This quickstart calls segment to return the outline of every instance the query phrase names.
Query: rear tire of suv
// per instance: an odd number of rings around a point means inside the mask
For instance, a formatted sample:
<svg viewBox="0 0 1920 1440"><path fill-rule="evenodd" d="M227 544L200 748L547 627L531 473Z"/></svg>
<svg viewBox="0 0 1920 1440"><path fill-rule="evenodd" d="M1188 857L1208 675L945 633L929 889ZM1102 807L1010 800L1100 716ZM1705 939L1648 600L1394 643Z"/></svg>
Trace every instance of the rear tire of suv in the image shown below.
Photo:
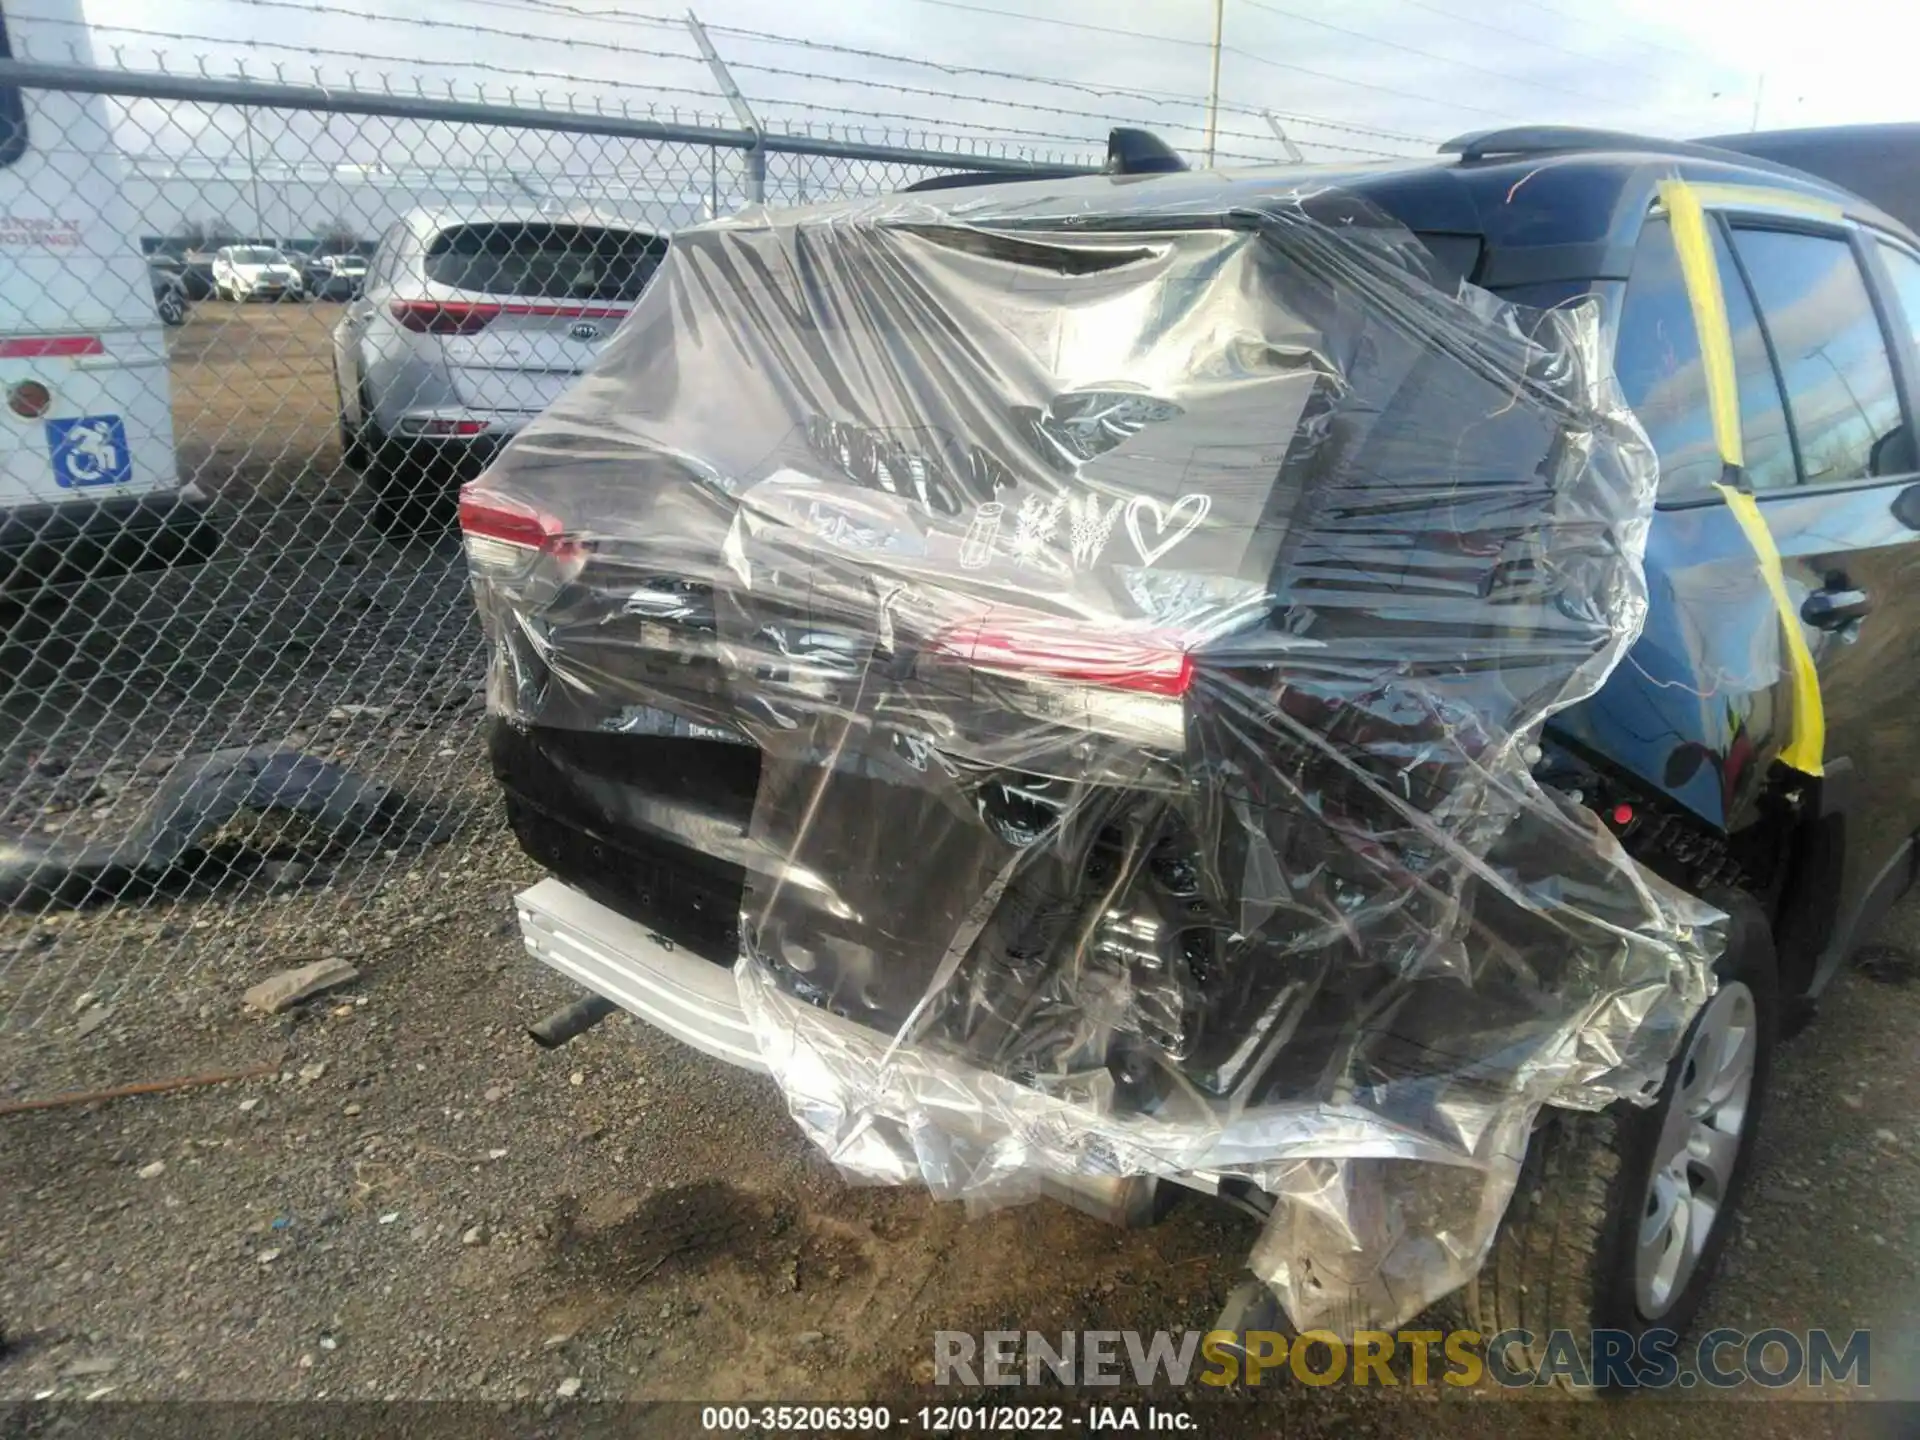
<svg viewBox="0 0 1920 1440"><path fill-rule="evenodd" d="M1488 1337L1519 1329L1530 1333L1530 1343L1508 1345L1502 1358L1512 1371L1542 1375L1552 1332L1566 1330L1585 1338L1594 1329L1615 1329L1640 1337L1657 1328L1683 1336L1699 1313L1751 1168L1781 1010L1774 952L1766 915L1745 893L1715 891L1704 897L1729 914L1728 943L1717 968L1720 986L1686 1033L1656 1102L1643 1110L1622 1102L1599 1114L1552 1111L1532 1138L1512 1202L1485 1263L1464 1294L1473 1325ZM1576 1389L1581 1381L1556 1369L1555 1378ZM1595 1375L1596 1387L1620 1376Z"/></svg>
<svg viewBox="0 0 1920 1440"><path fill-rule="evenodd" d="M343 466L359 474L364 474L370 464L371 454L368 438L370 432L377 434L371 422L372 410L363 387L358 393L358 409L361 420L353 421L348 418L339 384L336 377L336 396L338 417L338 434Z"/></svg>

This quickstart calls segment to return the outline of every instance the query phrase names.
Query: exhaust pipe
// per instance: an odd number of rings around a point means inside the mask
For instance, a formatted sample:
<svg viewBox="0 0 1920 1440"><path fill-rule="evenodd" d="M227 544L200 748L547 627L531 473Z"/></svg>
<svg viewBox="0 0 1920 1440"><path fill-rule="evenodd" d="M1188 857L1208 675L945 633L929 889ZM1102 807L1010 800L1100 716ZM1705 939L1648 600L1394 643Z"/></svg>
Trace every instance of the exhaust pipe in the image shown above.
<svg viewBox="0 0 1920 1440"><path fill-rule="evenodd" d="M551 1050L564 1045L620 1010L620 1006L600 994L588 994L581 999L554 1012L543 1019L526 1027L529 1037L542 1048Z"/></svg>

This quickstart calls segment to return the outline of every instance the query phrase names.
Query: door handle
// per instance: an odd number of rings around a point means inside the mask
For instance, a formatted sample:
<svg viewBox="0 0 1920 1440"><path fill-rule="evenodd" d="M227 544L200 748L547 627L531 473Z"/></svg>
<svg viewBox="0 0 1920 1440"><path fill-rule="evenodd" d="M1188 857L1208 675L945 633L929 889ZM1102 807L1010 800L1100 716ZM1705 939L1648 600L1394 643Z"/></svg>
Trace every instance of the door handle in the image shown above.
<svg viewBox="0 0 1920 1440"><path fill-rule="evenodd" d="M1804 602L1801 611L1802 619L1810 625L1823 630L1838 630L1863 619L1873 608L1870 596L1864 591L1848 588L1822 588L1811 593Z"/></svg>

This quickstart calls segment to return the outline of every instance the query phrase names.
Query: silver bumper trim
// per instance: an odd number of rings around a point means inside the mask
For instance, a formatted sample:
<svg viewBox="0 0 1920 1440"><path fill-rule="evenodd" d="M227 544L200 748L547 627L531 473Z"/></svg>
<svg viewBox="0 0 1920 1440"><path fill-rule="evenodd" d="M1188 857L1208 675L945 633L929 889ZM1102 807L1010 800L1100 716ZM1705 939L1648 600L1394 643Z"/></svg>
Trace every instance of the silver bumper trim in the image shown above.
<svg viewBox="0 0 1920 1440"><path fill-rule="evenodd" d="M690 1046L745 1069L767 1073L741 1004L733 971L676 946L555 878L544 879L514 897L523 940L532 957ZM1156 1183L1152 1176L1039 1176L1040 1191L1106 1222L1129 1226L1145 1224L1154 1216Z"/></svg>
<svg viewBox="0 0 1920 1440"><path fill-rule="evenodd" d="M687 1044L734 1065L765 1073L758 1045L742 1009L733 972L670 942L556 879L547 878L515 896L523 942L533 957Z"/></svg>

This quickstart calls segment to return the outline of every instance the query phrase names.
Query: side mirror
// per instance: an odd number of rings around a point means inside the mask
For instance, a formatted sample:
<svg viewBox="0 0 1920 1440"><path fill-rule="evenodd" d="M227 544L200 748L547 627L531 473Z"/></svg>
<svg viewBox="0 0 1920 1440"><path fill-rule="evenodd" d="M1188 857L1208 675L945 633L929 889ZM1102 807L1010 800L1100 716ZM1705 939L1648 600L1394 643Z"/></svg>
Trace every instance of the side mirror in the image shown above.
<svg viewBox="0 0 1920 1440"><path fill-rule="evenodd" d="M1920 468L1920 459L1915 456L1907 427L1902 423L1876 439L1869 451L1869 474L1878 477L1908 473Z"/></svg>

